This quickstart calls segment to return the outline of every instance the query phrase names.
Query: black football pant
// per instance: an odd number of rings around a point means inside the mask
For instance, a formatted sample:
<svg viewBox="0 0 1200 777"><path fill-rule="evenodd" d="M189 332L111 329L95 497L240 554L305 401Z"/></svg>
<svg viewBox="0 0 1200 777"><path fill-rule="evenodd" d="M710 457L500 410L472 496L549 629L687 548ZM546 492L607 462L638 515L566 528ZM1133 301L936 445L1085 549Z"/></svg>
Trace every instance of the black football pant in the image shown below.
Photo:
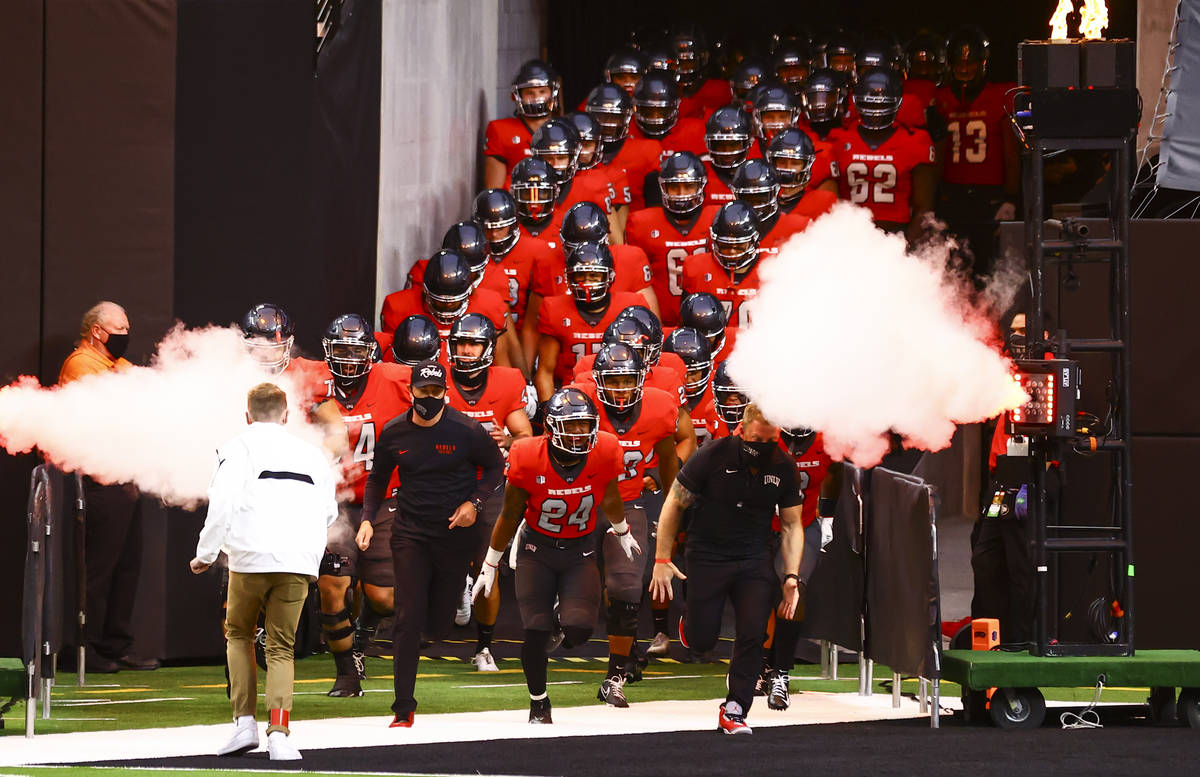
<svg viewBox="0 0 1200 777"><path fill-rule="evenodd" d="M142 558L142 519L138 492L132 485L102 485L84 476L84 495L86 502L85 525L87 640L98 654L115 659L129 654L133 643L132 619Z"/></svg>
<svg viewBox="0 0 1200 777"><path fill-rule="evenodd" d="M448 631L463 590L463 582L478 544L477 527L473 526L430 535L421 534L409 528L400 520L393 525L391 542L395 587L395 617L393 635L393 664L395 699L391 708L401 718L418 708L414 693L421 637L424 633L430 639L441 639Z"/></svg>
<svg viewBox="0 0 1200 777"><path fill-rule="evenodd" d="M975 618L998 618L1001 622L1000 637L1004 644L1032 641L1036 585L1029 529L1026 521L1014 518L985 518L977 521L972 533L972 566L974 574L974 592L970 614Z"/></svg>
<svg viewBox="0 0 1200 777"><path fill-rule="evenodd" d="M699 652L711 651L719 637L726 598L732 605L735 616L735 641L729 669L727 700L737 701L746 713L753 703L755 682L761 670L763 638L779 586L770 558L739 560L714 560L688 552L687 559L688 576L686 594L685 636L690 649Z"/></svg>

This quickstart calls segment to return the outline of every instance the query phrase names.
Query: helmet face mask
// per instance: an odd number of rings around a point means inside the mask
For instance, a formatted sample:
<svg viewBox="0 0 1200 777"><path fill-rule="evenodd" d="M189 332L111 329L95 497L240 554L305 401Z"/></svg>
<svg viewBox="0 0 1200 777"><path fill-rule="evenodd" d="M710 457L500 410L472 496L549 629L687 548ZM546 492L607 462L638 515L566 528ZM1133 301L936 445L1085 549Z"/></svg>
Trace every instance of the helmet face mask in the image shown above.
<svg viewBox="0 0 1200 777"><path fill-rule="evenodd" d="M609 224L608 217L601 207L589 201L582 201L571 206L563 218L559 233L564 255L568 257L583 243L594 243L600 245L609 245Z"/></svg>
<svg viewBox="0 0 1200 777"><path fill-rule="evenodd" d="M646 337L646 345L640 349L634 346L642 358L643 364L648 370L659 363L664 341L664 335L660 321L654 313L644 306L637 305L628 307L619 314L615 322L610 325L610 329L618 328L625 319L632 319L639 326Z"/></svg>
<svg viewBox="0 0 1200 777"><path fill-rule="evenodd" d="M841 122L845 110L846 94L844 77L831 69L821 69L813 72L801 93L800 106L803 114L811 125L835 125Z"/></svg>
<svg viewBox="0 0 1200 777"><path fill-rule="evenodd" d="M633 408L641 400L646 372L641 357L631 348L622 343L608 344L597 353L593 368L593 374L597 389L597 397L600 402L618 412L624 412Z"/></svg>
<svg viewBox="0 0 1200 777"><path fill-rule="evenodd" d="M335 377L344 381L354 381L367 375L376 359L378 347L372 328L365 318L356 314L345 314L335 319L328 327L322 341L322 346L325 360L331 372Z"/></svg>
<svg viewBox="0 0 1200 777"><path fill-rule="evenodd" d="M426 287L425 292L426 306L434 319L439 323L443 325L451 324L465 313L469 304L469 290L461 295L443 295L432 293Z"/></svg>
<svg viewBox="0 0 1200 777"><path fill-rule="evenodd" d="M600 125L601 141L606 144L619 141L626 137L633 112L633 103L630 94L616 84L605 83L594 87L588 95L585 105L585 112Z"/></svg>
<svg viewBox="0 0 1200 777"><path fill-rule="evenodd" d="M607 246L596 243L589 242L578 245L568 256L566 262L565 279L571 294L578 304L593 305L607 301L615 276L614 262Z"/></svg>
<svg viewBox="0 0 1200 777"><path fill-rule="evenodd" d="M765 157L771 165L780 184L780 199L791 199L806 188L811 178L811 171L816 155L811 139L800 129L789 129L774 137L765 153Z"/></svg>
<svg viewBox="0 0 1200 777"><path fill-rule="evenodd" d="M495 329L490 320L480 314L467 314L454 323L448 337L449 358L454 371L470 375L489 368L494 362Z"/></svg>
<svg viewBox="0 0 1200 777"><path fill-rule="evenodd" d="M469 297L475 286L474 275L466 258L456 251L443 250L432 256L427 266L423 287L423 297L425 305L433 319L443 326L448 326L465 314L469 305Z"/></svg>
<svg viewBox="0 0 1200 777"><path fill-rule="evenodd" d="M708 385L712 369L713 362L707 338L700 332L692 328L680 326L667 339L665 349L679 356L685 365L684 385L686 396L695 397L704 392Z"/></svg>
<svg viewBox="0 0 1200 777"><path fill-rule="evenodd" d="M677 152L663 161L660 166L659 175L659 186L664 208L672 213L683 214L691 213L704 204L707 181L707 173L703 163L699 158L689 152Z"/></svg>
<svg viewBox="0 0 1200 777"><path fill-rule="evenodd" d="M720 416L730 427L734 427L741 422L742 416L749 401L748 395L729 375L726 362L722 362L717 368L713 378L713 391L714 403Z"/></svg>
<svg viewBox="0 0 1200 777"><path fill-rule="evenodd" d="M485 239L492 256L504 256L514 247L520 236L515 200L509 192L503 189L488 189L476 196L473 206L472 217L475 222L482 226Z"/></svg>
<svg viewBox="0 0 1200 777"><path fill-rule="evenodd" d="M737 199L752 207L759 222L770 218L778 212L778 204L779 184L769 163L764 160L754 159L745 161L737 170L730 183L729 187Z"/></svg>
<svg viewBox="0 0 1200 777"><path fill-rule="evenodd" d="M816 433L813 429L807 427L781 428L781 437L789 453L794 457L802 456L809 450L815 441Z"/></svg>
<svg viewBox="0 0 1200 777"><path fill-rule="evenodd" d="M552 214L558 191L555 181L540 177L536 179L516 180L515 176L509 187L516 204L518 214L526 220L535 223L548 219Z"/></svg>
<svg viewBox="0 0 1200 777"><path fill-rule="evenodd" d="M577 157L577 162L579 170L585 170L594 168L600 162L600 142L598 138L592 139L581 140L579 150Z"/></svg>
<svg viewBox="0 0 1200 777"><path fill-rule="evenodd" d="M853 101L859 116L860 123L865 129L881 130L888 129L894 125L903 99L901 82L898 74L886 68L873 68L863 73L856 86Z"/></svg>
<svg viewBox="0 0 1200 777"><path fill-rule="evenodd" d="M751 205L738 199L721 206L710 227L709 234L710 251L715 259L729 272L734 272L748 267L757 259L760 236L757 217Z"/></svg>
<svg viewBox="0 0 1200 777"><path fill-rule="evenodd" d="M727 106L717 109L706 122L705 143L713 166L724 171L730 171L745 160L752 145L751 132L751 118L738 106Z"/></svg>
<svg viewBox="0 0 1200 777"><path fill-rule="evenodd" d="M294 343L294 324L286 312L280 306L270 303L261 303L247 312L239 323L243 336L243 343L249 355L266 371L273 375L281 374L290 362L291 350Z"/></svg>
<svg viewBox="0 0 1200 777"><path fill-rule="evenodd" d="M651 71L642 79L633 95L633 102L635 107L634 116L640 130L646 135L652 137L663 137L675 127L679 112L679 97L678 88L672 74L660 71Z"/></svg>
<svg viewBox="0 0 1200 777"><path fill-rule="evenodd" d="M563 388L556 392L547 403L545 426L549 439L549 445L567 457L576 458L587 454L595 446L599 430L599 415L591 401L583 392L575 388Z"/></svg>
<svg viewBox="0 0 1200 777"><path fill-rule="evenodd" d="M295 338L291 336L278 340L273 340L263 336L255 335L245 335L243 339L244 346L251 357L263 369L273 375L279 375L284 371L290 362L291 351Z"/></svg>
<svg viewBox="0 0 1200 777"><path fill-rule="evenodd" d="M547 64L539 60L531 60L522 64L512 82L511 96L516 106L515 113L519 116L530 118L541 118L551 115L557 107L559 95L559 81L557 73Z"/></svg>
<svg viewBox="0 0 1200 777"><path fill-rule="evenodd" d="M727 315L724 307L716 297L706 292L688 294L681 302L679 320L681 326L694 329L702 334L708 342L711 356L715 358L723 350L725 343L725 328L727 324Z"/></svg>

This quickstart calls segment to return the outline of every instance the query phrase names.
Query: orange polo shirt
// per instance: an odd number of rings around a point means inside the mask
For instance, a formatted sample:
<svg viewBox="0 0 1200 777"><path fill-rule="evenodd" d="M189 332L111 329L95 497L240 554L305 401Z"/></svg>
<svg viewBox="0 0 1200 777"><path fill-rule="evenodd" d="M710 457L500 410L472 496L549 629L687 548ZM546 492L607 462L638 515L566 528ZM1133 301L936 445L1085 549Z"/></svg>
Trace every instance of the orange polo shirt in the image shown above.
<svg viewBox="0 0 1200 777"><path fill-rule="evenodd" d="M88 375L114 370L122 370L132 366L130 362L123 358L119 358L115 363L106 354L92 345L86 339L79 343L74 351L67 357L62 366L58 380L58 385L63 385Z"/></svg>

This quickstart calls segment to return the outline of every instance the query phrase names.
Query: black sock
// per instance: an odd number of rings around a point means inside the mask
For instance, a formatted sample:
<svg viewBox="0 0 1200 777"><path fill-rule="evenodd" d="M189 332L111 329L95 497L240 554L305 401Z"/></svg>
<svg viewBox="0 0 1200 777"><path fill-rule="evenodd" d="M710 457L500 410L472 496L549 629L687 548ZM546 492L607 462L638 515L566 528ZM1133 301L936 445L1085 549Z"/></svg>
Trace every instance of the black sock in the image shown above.
<svg viewBox="0 0 1200 777"><path fill-rule="evenodd" d="M608 669L608 677L624 676L626 664L629 662L629 656L612 653L610 653Z"/></svg>
<svg viewBox="0 0 1200 777"><path fill-rule="evenodd" d="M659 633L668 634L668 622L669 610L652 610L653 621L655 633Z"/></svg>
<svg viewBox="0 0 1200 777"><path fill-rule="evenodd" d="M478 653L486 648L490 648L492 641L495 628L495 624L485 625L477 622L477 643L475 652Z"/></svg>
<svg viewBox="0 0 1200 777"><path fill-rule="evenodd" d="M521 651L522 666L526 679L527 687L531 697L544 697L547 685L547 648L550 636L549 632L541 630L531 630L527 629Z"/></svg>
<svg viewBox="0 0 1200 777"><path fill-rule="evenodd" d="M352 654L352 650L348 650L332 653L335 662L336 672L337 676L357 676L357 671Z"/></svg>

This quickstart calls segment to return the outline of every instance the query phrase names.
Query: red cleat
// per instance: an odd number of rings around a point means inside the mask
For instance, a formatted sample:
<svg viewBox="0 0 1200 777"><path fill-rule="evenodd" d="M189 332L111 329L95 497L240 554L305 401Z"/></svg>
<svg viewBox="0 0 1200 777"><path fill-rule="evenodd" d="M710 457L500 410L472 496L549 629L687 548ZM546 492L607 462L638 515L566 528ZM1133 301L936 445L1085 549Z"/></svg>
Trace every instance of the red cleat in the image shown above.
<svg viewBox="0 0 1200 777"><path fill-rule="evenodd" d="M414 713L411 711L404 716L397 714L389 725L389 728L408 728L412 727L414 719Z"/></svg>
<svg viewBox="0 0 1200 777"><path fill-rule="evenodd" d="M753 734L752 729L745 721L745 716L740 704L734 701L727 701L719 707L718 730L726 734Z"/></svg>

